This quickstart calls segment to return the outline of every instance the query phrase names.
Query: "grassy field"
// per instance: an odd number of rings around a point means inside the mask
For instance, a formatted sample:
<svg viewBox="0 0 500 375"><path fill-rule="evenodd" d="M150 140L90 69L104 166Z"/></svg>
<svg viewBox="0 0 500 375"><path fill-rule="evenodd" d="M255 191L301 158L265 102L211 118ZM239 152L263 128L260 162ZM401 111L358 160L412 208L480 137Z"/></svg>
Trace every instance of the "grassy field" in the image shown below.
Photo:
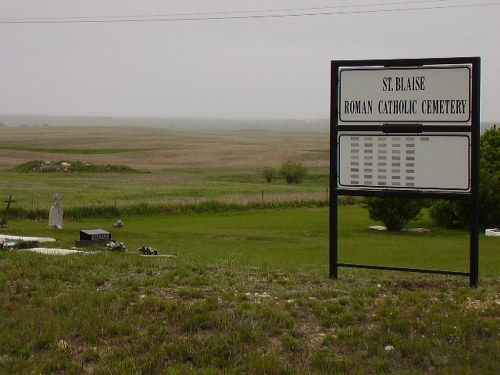
<svg viewBox="0 0 500 375"><path fill-rule="evenodd" d="M245 267L269 267L273 269L312 269L316 271L325 270L328 264L328 209L314 209L302 209L258 210L238 212L191 214L123 218L125 227L118 229L111 226L116 219L106 218L66 220L62 230L49 229L45 221L12 220L7 228L2 229L3 234L33 235L57 238L56 247L71 248L79 237L79 230L100 228L108 230L116 241L124 242L132 252L144 245L155 247L163 254L180 253L187 262L226 262ZM412 227L431 227L433 232L420 234L410 233L388 233L369 230L368 226L373 225L364 209L357 205L340 207L339 240L339 262L362 263L411 267L422 267L467 272L469 260L469 237L466 231L445 230L434 227L425 214L417 221L410 223ZM497 238L481 236L480 247L480 272L483 277L500 277L500 255Z"/></svg>
<svg viewBox="0 0 500 375"><path fill-rule="evenodd" d="M66 218L63 230L48 229L46 220L9 219L8 227L0 229L3 234L49 236L57 239L56 247L72 247L81 229L104 228L129 247L126 253L103 251L79 255L51 256L22 251L0 251L0 374L422 374L500 374L500 246L497 238L480 237L480 287L470 289L467 277L340 269L339 280L328 279L328 208L299 208L214 212L76 219ZM245 202L264 200L324 199L328 178L328 134L245 131L237 132L194 133L154 129L80 128L0 128L0 199L13 194L14 206L49 209L54 193L63 193L63 207L173 203L190 204L206 200ZM409 226L432 228L427 234L373 232L367 229L371 222L366 211L357 205L339 207L340 261L345 262L467 271L469 238L466 231L449 231L433 227L426 213ZM126 165L150 173L17 173L12 168L30 160L77 160L87 163ZM310 176L302 185L290 186L281 181L266 184L257 173L263 166L275 166L288 159L300 160L310 169ZM136 249L144 245L158 248L162 257L141 257ZM116 219L122 219L126 225L118 230L111 226Z"/></svg>
<svg viewBox="0 0 500 375"><path fill-rule="evenodd" d="M135 204L190 203L216 199L227 202L271 201L280 200L307 199L325 199L328 185L328 176L322 171L318 171L301 185L288 185L284 180L280 179L274 183L267 183L258 174L257 170L242 172L217 169L210 169L203 172L182 170L156 171L149 173L120 174L106 173L22 173L7 171L0 172L2 178L1 197L7 199L11 193L16 203L15 207L40 209L44 208L48 211L53 202L53 198L56 193L63 193L62 207L74 207L98 205L115 205L119 206Z"/></svg>
<svg viewBox="0 0 500 375"><path fill-rule="evenodd" d="M329 133L280 132L251 130L246 131L208 132L187 132L176 130L169 130L141 128L89 128L81 127L17 128L4 127L0 129L0 169L8 169L27 161L37 159L46 160L77 159L83 162L107 164L124 164L136 169L155 170L187 168L201 170L216 168L235 168L242 170L260 168L264 166L277 166L286 160L300 160L310 167L327 167L329 162Z"/></svg>
<svg viewBox="0 0 500 375"><path fill-rule="evenodd" d="M103 252L86 255L50 256L16 251L0 253L0 295L2 299L0 330L0 368L5 373L185 374L190 373L311 374L449 373L494 374L498 372L500 300L499 255L496 239L481 238L481 280L478 289L469 288L466 277L436 276L341 269L339 280L328 279L328 213L326 209L300 209L157 217L128 218L123 229L111 229L111 222L101 219L67 222L61 231L48 230L45 222L12 221L9 231L24 234L51 235L59 239L57 246L71 246L82 228L110 228L114 238L127 244L130 250L126 253ZM438 230L426 235L404 233L396 235L368 231L369 220L365 211L357 206L340 208L342 259L396 265L410 265L461 270L467 267L468 233ZM177 257L140 257L135 249L143 245L157 247L163 255L173 254ZM426 216L411 226L429 225Z"/></svg>
<svg viewBox="0 0 500 375"><path fill-rule="evenodd" d="M0 198L13 194L17 207L30 208L50 208L55 193L62 193L64 207L88 205L127 205L137 203L156 204L174 202L190 202L214 199L232 202L243 202L261 200L324 199L328 185L329 143L328 134L260 131L211 132L201 133L154 129L116 128L51 128L0 128ZM123 165L149 173L132 174L92 173L20 173L12 170L16 167L31 160L78 162L108 165ZM301 160L309 168L310 176L301 186L288 186L282 178L271 184L266 183L259 171L268 166L277 168L285 160Z"/></svg>

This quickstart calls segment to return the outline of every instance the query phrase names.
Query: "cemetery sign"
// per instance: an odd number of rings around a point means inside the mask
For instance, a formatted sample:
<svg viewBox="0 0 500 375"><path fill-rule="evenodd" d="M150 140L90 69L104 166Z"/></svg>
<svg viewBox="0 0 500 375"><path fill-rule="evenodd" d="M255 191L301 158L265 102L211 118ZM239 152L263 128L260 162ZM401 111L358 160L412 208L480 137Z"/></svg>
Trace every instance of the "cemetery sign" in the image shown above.
<svg viewBox="0 0 500 375"><path fill-rule="evenodd" d="M331 62L330 173L330 276L336 278L338 274L338 267L351 267L470 276L471 287L478 285L479 184L480 94L480 57L445 58L385 60L344 60ZM338 262L338 195L383 197L457 199L470 201L470 272L410 268L342 263Z"/></svg>
<svg viewBox="0 0 500 375"><path fill-rule="evenodd" d="M339 124L356 122L361 123L411 122L416 123L470 123L471 96L471 70L469 66L452 66L389 69L377 67L347 68L339 70Z"/></svg>

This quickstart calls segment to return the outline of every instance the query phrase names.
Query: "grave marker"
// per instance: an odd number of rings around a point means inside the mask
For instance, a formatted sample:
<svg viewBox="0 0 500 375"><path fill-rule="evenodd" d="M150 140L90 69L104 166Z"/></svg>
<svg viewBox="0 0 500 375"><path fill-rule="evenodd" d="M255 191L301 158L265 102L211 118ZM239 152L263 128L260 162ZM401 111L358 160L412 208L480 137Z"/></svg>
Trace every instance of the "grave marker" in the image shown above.
<svg viewBox="0 0 500 375"><path fill-rule="evenodd" d="M7 213L10 207L11 203L15 202L16 201L12 200L12 195L10 195L9 199L4 202L8 204L7 205L5 211L4 216L0 222L0 226L4 226L7 225Z"/></svg>
<svg viewBox="0 0 500 375"><path fill-rule="evenodd" d="M56 193L54 197L54 201L55 201L54 205L50 208L49 215L49 222L48 227L53 228L62 229L63 225L63 209L60 202L62 198L61 194L57 193Z"/></svg>
<svg viewBox="0 0 500 375"><path fill-rule="evenodd" d="M110 232L106 231L102 229L93 229L89 230L80 230L80 240L76 241L75 244L76 247L84 247L94 245L102 245L107 243L112 240Z"/></svg>

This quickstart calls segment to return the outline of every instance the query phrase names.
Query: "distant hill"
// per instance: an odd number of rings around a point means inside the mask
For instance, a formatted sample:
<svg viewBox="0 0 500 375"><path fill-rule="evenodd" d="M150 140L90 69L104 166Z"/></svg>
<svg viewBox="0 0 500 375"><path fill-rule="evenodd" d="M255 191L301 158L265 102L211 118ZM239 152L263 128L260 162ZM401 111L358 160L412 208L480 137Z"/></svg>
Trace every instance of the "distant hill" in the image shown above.
<svg viewBox="0 0 500 375"><path fill-rule="evenodd" d="M90 116L86 117L80 116L56 116L34 115L0 115L0 123L9 126L36 126L40 127L47 126L112 126L169 128L177 130L247 130L251 129L262 130L312 131L316 131L320 132L329 130L329 120L325 119L301 120L292 119L280 120L274 120L258 119L254 120L238 119L194 118L166 118L144 117L104 117Z"/></svg>

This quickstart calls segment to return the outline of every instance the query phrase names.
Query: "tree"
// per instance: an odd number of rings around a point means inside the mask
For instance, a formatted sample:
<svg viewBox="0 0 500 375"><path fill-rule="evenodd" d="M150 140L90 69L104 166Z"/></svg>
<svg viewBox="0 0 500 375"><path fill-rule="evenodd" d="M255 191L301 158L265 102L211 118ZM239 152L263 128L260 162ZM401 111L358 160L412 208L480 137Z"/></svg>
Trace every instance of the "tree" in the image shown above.
<svg viewBox="0 0 500 375"><path fill-rule="evenodd" d="M307 175L307 170L303 163L296 161L285 161L281 166L279 170L280 175L284 176L288 184L300 184L305 176Z"/></svg>
<svg viewBox="0 0 500 375"><path fill-rule="evenodd" d="M386 198L370 197L363 200L362 207L367 209L369 213L369 217L373 220L383 222L388 231L400 231L405 228L410 221L419 217L421 210L425 204L425 201L405 198Z"/></svg>
<svg viewBox="0 0 500 375"><path fill-rule="evenodd" d="M480 173L479 190L480 212L480 225L484 227L500 227L500 221L500 129L494 126L483 133L480 140ZM430 216L437 225L447 228L464 228L469 224L470 212L469 202L452 200L446 201L440 200L431 206L430 211Z"/></svg>
<svg viewBox="0 0 500 375"><path fill-rule="evenodd" d="M490 226L500 227L500 129L495 126L487 130L482 134L480 142L480 178L479 189L480 211L480 224L483 226Z"/></svg>
<svg viewBox="0 0 500 375"><path fill-rule="evenodd" d="M274 182L277 176L277 172L275 168L269 167L265 167L262 171L262 176L265 178L266 182Z"/></svg>

